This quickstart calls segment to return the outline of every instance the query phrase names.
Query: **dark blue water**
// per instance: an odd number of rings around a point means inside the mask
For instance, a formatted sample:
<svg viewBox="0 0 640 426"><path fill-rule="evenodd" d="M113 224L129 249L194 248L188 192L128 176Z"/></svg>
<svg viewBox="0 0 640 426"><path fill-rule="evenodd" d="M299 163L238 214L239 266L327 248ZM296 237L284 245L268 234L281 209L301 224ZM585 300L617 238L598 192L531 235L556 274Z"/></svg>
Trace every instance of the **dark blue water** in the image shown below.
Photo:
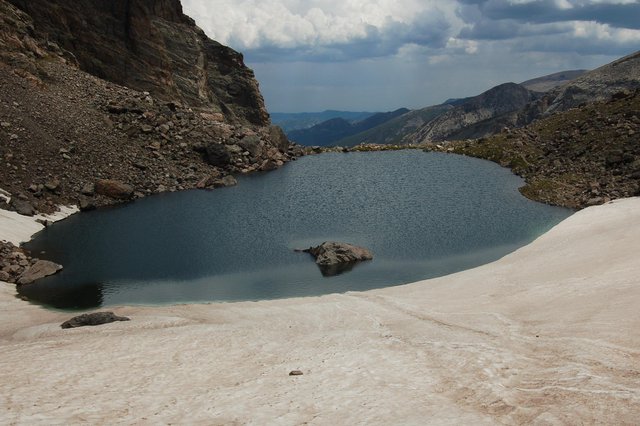
<svg viewBox="0 0 640 426"><path fill-rule="evenodd" d="M273 172L241 178L238 186L211 191L196 190L154 196L120 207L75 215L42 231L26 246L37 255L64 264L63 272L19 289L20 295L38 303L62 309L84 309L113 304L146 304L269 299L371 289L443 275L493 261L527 243L572 213L568 210L535 203L521 196L517 190L523 180L490 162L466 157L416 151L328 154L306 157ZM358 264L352 271L333 277L323 277L310 255L292 251L328 240L337 240L367 247L374 252L374 261Z"/></svg>

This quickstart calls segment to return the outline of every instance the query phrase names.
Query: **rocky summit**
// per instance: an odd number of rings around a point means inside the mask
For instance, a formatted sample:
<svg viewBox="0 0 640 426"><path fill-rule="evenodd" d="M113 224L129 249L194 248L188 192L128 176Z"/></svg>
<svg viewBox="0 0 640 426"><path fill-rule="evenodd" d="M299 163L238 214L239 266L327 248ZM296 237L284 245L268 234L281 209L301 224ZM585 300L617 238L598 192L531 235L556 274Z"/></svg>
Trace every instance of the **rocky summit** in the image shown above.
<svg viewBox="0 0 640 426"><path fill-rule="evenodd" d="M184 14L178 0L154 1L139 0L106 2L95 0L72 2L61 0L26 1L0 0L0 162L0 187L11 194L11 208L26 213L51 212L60 204L76 204L87 210L160 192L194 188L212 188L235 184L232 174L274 169L302 154L302 150L289 142L281 129L272 127L252 71L244 65L242 55L210 39Z"/></svg>

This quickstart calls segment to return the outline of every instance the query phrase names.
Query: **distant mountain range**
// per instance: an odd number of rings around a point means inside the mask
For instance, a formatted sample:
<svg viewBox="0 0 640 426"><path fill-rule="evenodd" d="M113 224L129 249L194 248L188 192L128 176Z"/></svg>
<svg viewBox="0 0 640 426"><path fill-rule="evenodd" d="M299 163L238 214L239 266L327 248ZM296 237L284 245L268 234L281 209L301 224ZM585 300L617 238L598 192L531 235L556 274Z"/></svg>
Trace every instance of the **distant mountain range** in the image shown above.
<svg viewBox="0 0 640 426"><path fill-rule="evenodd" d="M529 198L546 203L574 208L578 208L605 203L612 199L636 196L640 196L640 89L637 84L640 79L640 64L639 55L633 55L624 61L618 61L591 74L583 80L571 83L567 88L571 93L578 86L586 88L586 81L595 82L601 90L608 84L617 85L620 74L616 68L624 67L630 75L635 75L635 81L627 79L625 84L635 85L635 89L629 87L617 92L603 100L582 103L562 111L547 113L524 127L510 129L483 139L452 141L440 149L450 152L484 158L510 168L516 174L524 178L527 184L519 191Z"/></svg>
<svg viewBox="0 0 640 426"><path fill-rule="evenodd" d="M281 127L285 132L289 132L293 130L305 129L328 120L336 118L341 118L347 121L352 122L361 121L375 114L375 112L357 112L333 110L326 110L321 112L284 113L282 112L271 113L271 120L273 124Z"/></svg>
<svg viewBox="0 0 640 426"><path fill-rule="evenodd" d="M638 52L592 71L567 71L542 77L520 84L508 83L497 86L476 97L466 99L461 102L456 101L453 109L425 124L414 132L403 137L401 143L437 142L447 140L475 139L495 134L505 127L522 127L537 119L555 112L565 111L585 103L605 100L615 93L640 87L640 54ZM552 88L544 93L527 89L524 85L539 88L545 85ZM577 77L566 82L572 75Z"/></svg>
<svg viewBox="0 0 640 426"><path fill-rule="evenodd" d="M440 141L448 139L479 137L496 132L506 125L511 124L514 119L511 115L542 95L526 89L520 85L513 83L505 83L489 90L478 96L461 99L449 99L445 103L409 112L374 128L339 141L339 145L352 146L362 143L395 144L402 144L419 143L427 141Z"/></svg>
<svg viewBox="0 0 640 426"><path fill-rule="evenodd" d="M450 104L442 104L408 112L373 128L367 130L344 138L336 142L336 145L345 146L354 146L361 143L386 144L398 144L403 143L404 138L408 135L416 131L417 129L453 108Z"/></svg>
<svg viewBox="0 0 640 426"><path fill-rule="evenodd" d="M636 53L592 71L574 70L560 72L525 81L521 84L507 83L496 86L477 96L459 99L449 99L442 104L411 111L387 113L377 126L366 125L364 131L354 132L360 126L336 119L321 123L305 131L291 132L288 137L300 144L352 146L362 143L385 144L405 144L481 138L500 132L503 128L522 127L537 119L558 111L564 111L588 102L604 100L622 90L632 90L640 86L638 68L640 61L640 53ZM373 115L368 123L374 122Z"/></svg>
<svg viewBox="0 0 640 426"><path fill-rule="evenodd" d="M504 125L503 120L495 120L498 118L510 114L523 108L529 103L537 99L539 95L515 83L506 83L495 87L477 96L466 99L456 106L431 120L403 139L403 143L417 143L427 141L442 141L448 139L461 139L473 137L480 137L500 130ZM492 125L479 125L479 123L488 123L491 119ZM469 132L469 127L474 130Z"/></svg>
<svg viewBox="0 0 640 426"><path fill-rule="evenodd" d="M369 129L382 125L390 120L409 112L407 108L401 108L394 111L374 114L360 121L352 122L340 117L331 119L306 129L295 130L287 132L287 136L294 142L304 145L315 146L329 146L338 144L337 142L347 137L364 132Z"/></svg>

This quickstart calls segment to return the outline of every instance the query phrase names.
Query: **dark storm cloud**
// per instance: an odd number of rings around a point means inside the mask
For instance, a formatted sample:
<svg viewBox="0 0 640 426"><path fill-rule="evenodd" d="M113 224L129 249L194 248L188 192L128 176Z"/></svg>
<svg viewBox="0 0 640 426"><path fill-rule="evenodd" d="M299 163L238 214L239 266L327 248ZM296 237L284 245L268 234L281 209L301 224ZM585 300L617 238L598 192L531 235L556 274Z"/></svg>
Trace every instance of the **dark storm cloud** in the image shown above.
<svg viewBox="0 0 640 426"><path fill-rule="evenodd" d="M559 35L534 37L520 39L513 41L510 45L511 50L516 51L556 53L569 52L583 56L606 55L624 56L638 49L638 42L633 40L612 42L605 39L595 39L591 40L587 43L582 43L576 42L576 38L568 34L563 34Z"/></svg>
<svg viewBox="0 0 640 426"><path fill-rule="evenodd" d="M463 28L460 32L459 38L478 40L504 40L522 37L528 37L542 35L562 34L572 29L562 23L546 24L536 24L520 23L515 20L500 20L494 21L487 19L482 19L471 26Z"/></svg>
<svg viewBox="0 0 640 426"><path fill-rule="evenodd" d="M483 17L492 20L515 20L519 22L538 23L550 23L570 21L590 21L610 25L617 28L640 29L640 2L622 4L582 2L572 2L572 7L568 8L560 7L556 1L550 0L539 0L526 3L514 3L504 0L488 0L484 1L466 0L459 0L462 5L474 5L479 8Z"/></svg>

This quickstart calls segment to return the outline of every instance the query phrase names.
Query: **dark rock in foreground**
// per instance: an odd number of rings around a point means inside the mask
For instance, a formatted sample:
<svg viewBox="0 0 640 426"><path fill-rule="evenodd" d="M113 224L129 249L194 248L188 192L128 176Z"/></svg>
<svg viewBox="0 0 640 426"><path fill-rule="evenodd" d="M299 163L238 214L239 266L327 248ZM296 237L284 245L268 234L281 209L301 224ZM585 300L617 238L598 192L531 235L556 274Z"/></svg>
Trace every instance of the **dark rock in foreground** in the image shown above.
<svg viewBox="0 0 640 426"><path fill-rule="evenodd" d="M359 247L351 244L338 242L324 242L318 246L298 251L309 253L314 257L324 276L334 276L351 270L357 262L373 259L373 254L365 248Z"/></svg>
<svg viewBox="0 0 640 426"><path fill-rule="evenodd" d="M116 315L112 312L95 312L97 313L84 314L74 317L67 321L61 324L61 328L66 329L71 328L75 328L85 326L95 326L113 322L118 321L128 321L131 319L127 317L121 317Z"/></svg>
<svg viewBox="0 0 640 426"><path fill-rule="evenodd" d="M27 269L25 271L19 278L17 282L20 285L24 285L29 284L39 279L55 274L63 268L62 266L53 262L45 260L37 260L34 264Z"/></svg>

